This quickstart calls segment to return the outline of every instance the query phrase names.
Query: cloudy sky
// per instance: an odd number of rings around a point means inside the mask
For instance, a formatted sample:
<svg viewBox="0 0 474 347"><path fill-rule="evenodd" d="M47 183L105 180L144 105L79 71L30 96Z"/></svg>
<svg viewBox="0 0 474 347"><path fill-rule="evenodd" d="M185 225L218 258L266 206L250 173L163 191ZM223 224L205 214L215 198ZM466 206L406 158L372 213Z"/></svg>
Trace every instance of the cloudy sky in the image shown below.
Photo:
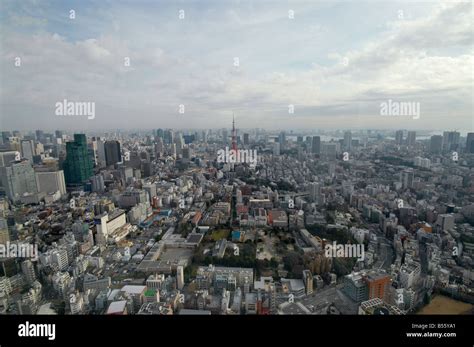
<svg viewBox="0 0 474 347"><path fill-rule="evenodd" d="M177 128L229 128L233 111L239 128L295 129L350 128L429 129L474 131L473 92L474 42L473 33L473 2L445 1L283 1L279 0L247 1L216 0L212 1L49 1L1 0L0 8L0 129L99 129L172 127ZM62 100L95 102L96 116L89 121L86 116L59 116L55 114L55 103ZM416 102L420 104L420 117L380 115L380 104L389 100L400 102ZM179 105L184 105L184 113L179 113ZM294 105L294 113L289 113L289 105Z"/></svg>

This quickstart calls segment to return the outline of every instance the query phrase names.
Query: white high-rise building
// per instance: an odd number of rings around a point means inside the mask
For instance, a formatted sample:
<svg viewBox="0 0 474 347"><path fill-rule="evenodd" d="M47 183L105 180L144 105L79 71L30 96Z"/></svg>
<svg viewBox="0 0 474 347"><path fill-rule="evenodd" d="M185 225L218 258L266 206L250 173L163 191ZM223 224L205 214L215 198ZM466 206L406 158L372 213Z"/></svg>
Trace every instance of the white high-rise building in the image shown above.
<svg viewBox="0 0 474 347"><path fill-rule="evenodd" d="M181 291L184 286L184 270L183 266L178 266L177 269L177 276L176 274L177 280L177 288Z"/></svg>
<svg viewBox="0 0 474 347"><path fill-rule="evenodd" d="M414 158L414 164L415 166L424 168L429 169L431 166L431 160L427 158L423 158L418 156Z"/></svg>
<svg viewBox="0 0 474 347"><path fill-rule="evenodd" d="M64 175L63 169L58 171L46 172L37 171L36 176L38 187L39 192L43 192L49 194L55 193L59 191L60 195L63 196L67 194Z"/></svg>
<svg viewBox="0 0 474 347"><path fill-rule="evenodd" d="M67 251L66 249L62 248L58 248L53 251L51 256L52 262L58 266L59 270L63 271L66 270L69 264L68 260Z"/></svg>
<svg viewBox="0 0 474 347"><path fill-rule="evenodd" d="M38 189L34 170L30 162L24 161L14 163L9 167L0 167L0 178L5 189L6 194L12 201L18 201L25 193L34 194L38 193Z"/></svg>

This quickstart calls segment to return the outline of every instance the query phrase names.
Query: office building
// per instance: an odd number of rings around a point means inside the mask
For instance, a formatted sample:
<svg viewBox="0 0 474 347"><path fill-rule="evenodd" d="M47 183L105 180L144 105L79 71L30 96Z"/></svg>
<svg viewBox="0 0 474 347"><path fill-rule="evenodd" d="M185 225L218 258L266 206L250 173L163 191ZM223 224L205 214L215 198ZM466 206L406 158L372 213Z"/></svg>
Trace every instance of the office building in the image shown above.
<svg viewBox="0 0 474 347"><path fill-rule="evenodd" d="M365 282L363 274L359 273L352 273L345 276L344 281L343 292L353 300L353 301L358 302L366 301L368 298L368 287L366 282Z"/></svg>
<svg viewBox="0 0 474 347"><path fill-rule="evenodd" d="M107 167L106 166L106 161L105 146L105 142L101 139L100 138L96 140L97 154L97 165L101 168Z"/></svg>
<svg viewBox="0 0 474 347"><path fill-rule="evenodd" d="M311 182L310 185L310 193L311 201L316 203L320 203L321 190L320 183L316 182Z"/></svg>
<svg viewBox="0 0 474 347"><path fill-rule="evenodd" d="M323 142L321 148L321 153L322 157L328 160L335 160L336 158L338 147L336 143L334 142Z"/></svg>
<svg viewBox="0 0 474 347"><path fill-rule="evenodd" d="M102 174L97 174L99 175L95 175L91 178L92 190L94 192L103 192L105 191L105 187L104 178Z"/></svg>
<svg viewBox="0 0 474 347"><path fill-rule="evenodd" d="M416 131L408 131L407 137L406 141L408 146L412 147L415 146L416 142Z"/></svg>
<svg viewBox="0 0 474 347"><path fill-rule="evenodd" d="M249 135L248 133L244 133L243 137L244 141L244 145L249 145L250 141L249 140Z"/></svg>
<svg viewBox="0 0 474 347"><path fill-rule="evenodd" d="M113 165L117 163L122 161L121 154L121 150L120 143L117 141L106 141L104 145L106 164L108 166Z"/></svg>
<svg viewBox="0 0 474 347"><path fill-rule="evenodd" d="M25 277L26 281L29 285L31 285L35 282L36 278L36 275L34 266L32 262L28 259L21 263L21 268L22 272Z"/></svg>
<svg viewBox="0 0 474 347"><path fill-rule="evenodd" d="M440 154L442 149L443 137L444 136L438 135L432 135L430 139L430 152L434 154Z"/></svg>
<svg viewBox="0 0 474 347"><path fill-rule="evenodd" d="M280 145L280 151L284 151L286 148L286 133L284 132L280 132L278 140L278 142Z"/></svg>
<svg viewBox="0 0 474 347"><path fill-rule="evenodd" d="M397 145L402 145L403 143L403 130L397 130L395 134L395 140Z"/></svg>
<svg viewBox="0 0 474 347"><path fill-rule="evenodd" d="M344 134L343 144L344 150L351 150L352 142L352 133L350 131L346 131Z"/></svg>
<svg viewBox="0 0 474 347"><path fill-rule="evenodd" d="M38 191L48 194L59 192L62 197L67 194L66 190L65 179L63 170L56 171L36 171L36 177L38 185Z"/></svg>
<svg viewBox="0 0 474 347"><path fill-rule="evenodd" d="M365 278L365 280L368 286L368 298L371 299L375 298L386 299L388 294L388 290L391 284L391 280L390 276L384 273L380 273L375 271L373 272L369 272Z"/></svg>
<svg viewBox="0 0 474 347"><path fill-rule="evenodd" d="M36 133L36 138L38 142L44 142L44 132L41 130L36 130L35 135Z"/></svg>
<svg viewBox="0 0 474 347"><path fill-rule="evenodd" d="M22 140L21 143L21 149L22 157L30 161L31 162L33 162L33 157L35 154L35 149L34 142L31 140Z"/></svg>
<svg viewBox="0 0 474 347"><path fill-rule="evenodd" d="M414 175L414 171L411 169L405 169L401 174L401 181L403 189L408 189L413 188Z"/></svg>
<svg viewBox="0 0 474 347"><path fill-rule="evenodd" d="M14 162L10 167L0 167L0 178L3 185L7 196L13 201L18 201L25 194L38 194L38 189L36 179L35 172L30 162L26 161Z"/></svg>
<svg viewBox="0 0 474 347"><path fill-rule="evenodd" d="M455 221L454 216L453 214L439 214L437 218L436 224L441 230L445 231L449 230L453 230L455 225Z"/></svg>
<svg viewBox="0 0 474 347"><path fill-rule="evenodd" d="M415 263L411 263L409 264L403 264L400 269L399 280L400 284L402 288L410 288L414 286L418 280L421 272L421 268L419 264Z"/></svg>
<svg viewBox="0 0 474 347"><path fill-rule="evenodd" d="M474 153L474 133L471 132L467 134L466 148L466 152L469 153Z"/></svg>
<svg viewBox="0 0 474 347"><path fill-rule="evenodd" d="M320 136L313 136L311 144L311 149L313 154L320 155L321 153L321 143Z"/></svg>
<svg viewBox="0 0 474 347"><path fill-rule="evenodd" d="M428 169L431 167L431 162L429 159L420 157L415 157L414 160L414 164L415 166L423 168Z"/></svg>
<svg viewBox="0 0 474 347"><path fill-rule="evenodd" d="M66 182L69 185L84 184L93 174L93 161L89 154L86 136L83 134L74 134L74 141L66 143L66 151L67 155L63 165Z"/></svg>
<svg viewBox="0 0 474 347"><path fill-rule="evenodd" d="M9 151L5 152L0 152L0 167L11 166L12 163L16 161L17 154L16 151Z"/></svg>
<svg viewBox="0 0 474 347"><path fill-rule="evenodd" d="M460 133L456 131L447 131L443 132L443 142L442 147L443 151L447 152L448 151L456 151L459 149L460 139Z"/></svg>
<svg viewBox="0 0 474 347"><path fill-rule="evenodd" d="M276 142L274 143L273 144L273 155L275 156L279 156L280 154L280 150L281 148L280 143Z"/></svg>

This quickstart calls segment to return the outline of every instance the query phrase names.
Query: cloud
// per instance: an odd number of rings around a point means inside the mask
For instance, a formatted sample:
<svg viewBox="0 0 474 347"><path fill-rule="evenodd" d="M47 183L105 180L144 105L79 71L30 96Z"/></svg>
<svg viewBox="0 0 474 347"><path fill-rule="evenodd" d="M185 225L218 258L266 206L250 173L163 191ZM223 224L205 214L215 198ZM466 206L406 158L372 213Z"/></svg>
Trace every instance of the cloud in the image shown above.
<svg viewBox="0 0 474 347"><path fill-rule="evenodd" d="M423 4L424 15L385 22L372 15L372 23L359 23L355 18L352 25L367 26L354 44L350 33L341 33L336 12L347 7L347 12L354 9L349 5L306 5L300 8L282 3L274 6L244 2L235 4L186 8L186 20L178 20L177 9L167 3L160 11L147 3L133 7L127 3L94 10L77 5L78 21L70 24L63 16L64 9L52 8L49 13L60 13L57 19L52 15L42 18L35 17L30 21L40 29L25 31L19 28L27 24L31 9L12 11L0 24L13 23L2 39L0 106L5 127L20 128L25 126L74 128L79 127L129 127L132 119L134 127L227 127L232 110L236 111L241 127L253 127L263 123L273 127L311 127L320 124L340 128L339 120L343 119L348 128L362 124L378 127L452 128L453 122L444 115L451 113L456 120L456 128L472 128L472 69L474 61L471 3ZM388 120L377 115L379 103L389 99L396 99L421 102L422 115L417 123ZM96 101L97 115L93 123L74 118L58 119L53 117L54 103L65 98L78 101ZM178 104L186 105L186 114L177 116ZM288 104L296 105L295 115L288 115ZM295 19L288 19L288 8L295 8ZM14 67L15 57L22 57L22 67ZM233 57L239 57L240 67L233 66ZM314 20L319 16L329 17L323 22ZM126 58L130 65L123 64Z"/></svg>

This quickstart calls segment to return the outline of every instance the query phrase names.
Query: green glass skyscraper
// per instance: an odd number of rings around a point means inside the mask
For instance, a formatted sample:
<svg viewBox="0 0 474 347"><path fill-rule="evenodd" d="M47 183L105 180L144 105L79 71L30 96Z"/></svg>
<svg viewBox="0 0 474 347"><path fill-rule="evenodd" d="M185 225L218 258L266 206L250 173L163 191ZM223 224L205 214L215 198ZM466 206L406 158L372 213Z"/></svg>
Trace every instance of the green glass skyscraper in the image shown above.
<svg viewBox="0 0 474 347"><path fill-rule="evenodd" d="M87 140L85 134L74 134L74 142L66 142L66 151L67 155L63 165L66 183L69 185L77 184L81 184L87 181L93 174L93 162L87 147Z"/></svg>

